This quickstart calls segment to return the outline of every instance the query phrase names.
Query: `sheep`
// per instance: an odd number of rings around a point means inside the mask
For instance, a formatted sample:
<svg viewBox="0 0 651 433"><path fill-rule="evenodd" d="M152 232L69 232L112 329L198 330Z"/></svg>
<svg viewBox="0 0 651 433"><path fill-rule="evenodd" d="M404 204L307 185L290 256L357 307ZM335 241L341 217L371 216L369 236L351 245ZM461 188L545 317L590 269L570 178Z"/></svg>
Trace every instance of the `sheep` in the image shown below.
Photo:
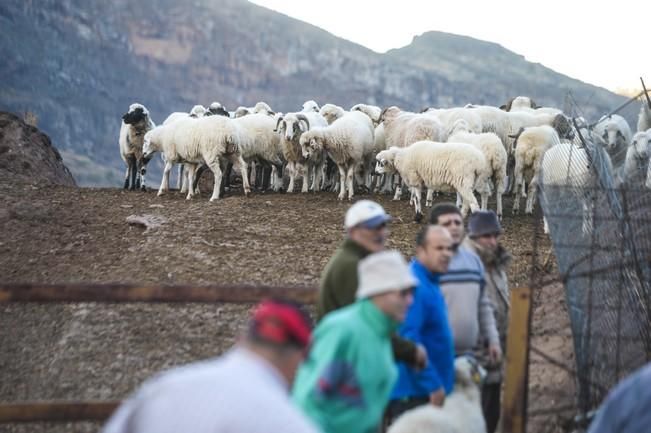
<svg viewBox="0 0 651 433"><path fill-rule="evenodd" d="M325 118L329 125L333 123L336 120L344 116L345 112L342 107L332 104L324 104L318 112Z"/></svg>
<svg viewBox="0 0 651 433"><path fill-rule="evenodd" d="M265 166L271 165L271 176L275 178L273 187L274 191L280 191L282 188L282 178L283 154L280 142L280 138L278 134L274 132L277 121L269 115L262 112L255 114L250 114L239 118L233 119L241 128L240 150L243 158L247 163L252 162L258 162ZM263 178L263 188L267 185Z"/></svg>
<svg viewBox="0 0 651 433"><path fill-rule="evenodd" d="M638 116L637 131L645 131L651 128L651 102L647 103L643 102L640 108L640 112Z"/></svg>
<svg viewBox="0 0 651 433"><path fill-rule="evenodd" d="M384 125L384 129L386 145L389 148L394 146L399 147L406 147L415 142L423 140L438 141L442 141L444 135L441 123L437 118L426 113L414 113L401 111L397 106L392 106L384 109L380 116L380 120ZM398 201L402 194L402 181L400 178L393 199Z"/></svg>
<svg viewBox="0 0 651 433"><path fill-rule="evenodd" d="M632 138L631 144L627 150L624 166L623 177L625 183L635 176L638 172L647 167L649 161L649 157L651 153L651 129L647 129L649 130L637 132Z"/></svg>
<svg viewBox="0 0 651 433"><path fill-rule="evenodd" d="M520 110L525 109L535 109L539 107L530 97L520 96L515 97L511 99L505 104L499 108L507 112Z"/></svg>
<svg viewBox="0 0 651 433"><path fill-rule="evenodd" d="M650 189L651 189L651 160L650 158L649 163L647 169L646 179L645 186Z"/></svg>
<svg viewBox="0 0 651 433"><path fill-rule="evenodd" d="M252 107L248 107L240 106L234 111L233 116L235 118L239 118L251 114L265 114L269 116L275 115L275 112L273 112L268 104L264 102L258 102Z"/></svg>
<svg viewBox="0 0 651 433"><path fill-rule="evenodd" d="M486 433L486 426L482 410L480 385L486 374L485 370L473 359L467 356L457 357L454 364L455 370L455 383L454 390L446 397L443 407L438 407L428 403L405 412L390 425L387 433Z"/></svg>
<svg viewBox="0 0 651 433"><path fill-rule="evenodd" d="M422 219L421 202L421 189L423 184L428 188L434 190L448 190L453 189L461 195L463 201L462 214L466 217L469 207L472 212L479 210L479 206L473 194L475 187L482 192L487 185L488 173L486 160L483 154L472 145L464 143L441 143L426 140L416 142L405 148L391 147L387 150L380 152L376 157L377 163L376 170L379 174L398 172L410 190L416 214L414 220L418 222Z"/></svg>
<svg viewBox="0 0 651 433"><path fill-rule="evenodd" d="M242 173L244 192L246 196L250 191L245 165L241 155L238 143L242 134L236 122L223 116L209 116L197 119L183 119L168 125L164 125L147 133L144 146L145 155L149 157L156 151L164 152L165 167L158 195L162 195L169 187L169 174L173 163L178 162L188 163L189 178L187 199L191 199L195 194L193 184L196 165L202 162L206 163L214 174L214 187L210 202L218 199L220 195L220 186L222 175L221 164L230 161Z"/></svg>
<svg viewBox="0 0 651 433"><path fill-rule="evenodd" d="M220 116L230 117L229 113L220 102L214 102L209 105L209 107L205 113L205 116L216 115L222 115Z"/></svg>
<svg viewBox="0 0 651 433"><path fill-rule="evenodd" d="M365 114L358 112L348 112L327 127L309 130L301 135L300 143L304 158L312 158L314 154L318 154L325 150L338 167L340 176L340 192L337 199L343 200L348 189L348 199L352 200L354 193L353 179L356 168L361 164L368 166L372 158L372 153L374 142L372 121Z"/></svg>
<svg viewBox="0 0 651 433"><path fill-rule="evenodd" d="M327 126L327 122L318 112L303 112L299 113L288 113L277 119L276 128L280 135L280 142L284 157L287 162L287 169L289 170L290 180L287 190L288 193L292 193L294 189L294 182L297 175L303 175L302 193L308 192L309 175L311 169L313 176L311 188L314 192L320 190L325 161L325 157L324 153L315 153L309 161L303 156L300 142L300 138L303 133L314 127L323 127Z"/></svg>
<svg viewBox="0 0 651 433"><path fill-rule="evenodd" d="M601 136L605 143L605 148L611 159L611 161L617 177L619 178L624 165L626 155L626 151L632 139L632 133L627 121L622 116L615 114L606 117L602 117L594 127L595 134Z"/></svg>
<svg viewBox="0 0 651 433"><path fill-rule="evenodd" d="M146 187L145 177L146 173L146 166L148 159L143 157L143 142L145 134L154 128L155 124L151 118L149 112L145 106L139 103L134 103L129 106L129 110L123 115L119 135L119 140L120 156L127 165L127 169L125 175L124 189L132 190L139 188L145 191Z"/></svg>
<svg viewBox="0 0 651 433"><path fill-rule="evenodd" d="M188 112L173 112L163 121L163 125L171 123L184 118L190 117L197 118L202 117L206 114L207 110L201 105L196 105Z"/></svg>
<svg viewBox="0 0 651 433"><path fill-rule="evenodd" d="M497 135L493 133L484 133L478 134L470 132L469 126L465 120L459 119L455 123L450 135L447 141L468 143L473 145L482 151L486 159L490 173L489 179L491 180L496 193L496 201L497 215L501 220L502 212L502 198L505 188L507 161L507 154L501 141ZM481 209L487 209L488 193L481 195ZM428 202L427 206L431 206L431 198L428 196Z"/></svg>
<svg viewBox="0 0 651 433"><path fill-rule="evenodd" d="M318 113L320 109L320 108L317 103L313 100L309 100L304 102L302 108L302 112L313 112Z"/></svg>
<svg viewBox="0 0 651 433"><path fill-rule="evenodd" d="M547 125L531 127L523 128L514 136L515 140L514 198L513 211L514 214L519 211L520 202L519 189L522 196L527 198L525 213L531 214L533 211L533 206L542 163L545 152L553 146L560 143L560 139L555 129ZM525 182L529 184L526 192L525 190Z"/></svg>
<svg viewBox="0 0 651 433"><path fill-rule="evenodd" d="M358 111L362 112L371 118L372 122L373 122L374 126L378 126L380 122L380 117L382 112L381 108L373 105L361 104L356 104L351 107L350 111Z"/></svg>
<svg viewBox="0 0 651 433"><path fill-rule="evenodd" d="M443 136L441 137L441 141L447 141L448 137L451 133L457 120L463 119L467 124L468 131L474 133L482 133L482 120L478 113L464 108L455 108L443 109L427 108L423 113L434 116L441 122L443 129Z"/></svg>

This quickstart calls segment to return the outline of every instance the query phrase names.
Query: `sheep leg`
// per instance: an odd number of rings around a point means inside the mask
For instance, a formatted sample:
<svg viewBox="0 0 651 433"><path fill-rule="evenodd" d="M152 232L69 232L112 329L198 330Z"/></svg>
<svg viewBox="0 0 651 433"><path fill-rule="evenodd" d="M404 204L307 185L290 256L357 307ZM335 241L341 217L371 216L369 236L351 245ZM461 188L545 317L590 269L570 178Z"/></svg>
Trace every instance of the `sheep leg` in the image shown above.
<svg viewBox="0 0 651 433"><path fill-rule="evenodd" d="M160 187L157 195L160 196L164 194L164 192L168 191L169 189L169 177L171 169L173 164L169 161L166 161L164 169Z"/></svg>
<svg viewBox="0 0 651 433"><path fill-rule="evenodd" d="M399 201L401 197L402 193L402 179L400 175L398 175L398 182L396 188L395 194L393 198L394 201Z"/></svg>
<svg viewBox="0 0 651 433"><path fill-rule="evenodd" d="M232 164L235 169L240 171L242 177L242 181L243 185L244 195L247 196L251 191L250 185L248 180L247 165L244 161L241 155L232 154L230 157Z"/></svg>
<svg viewBox="0 0 651 433"><path fill-rule="evenodd" d="M136 159L135 155L132 154L128 156L129 172L129 185L128 189L130 190L134 190L135 188L136 177L137 175Z"/></svg>
<svg viewBox="0 0 651 433"><path fill-rule="evenodd" d="M146 191L146 181L147 163L150 161L147 159L142 159L140 162L139 174L141 179L141 182L140 187L142 191Z"/></svg>
<svg viewBox="0 0 651 433"><path fill-rule="evenodd" d="M293 193L294 191L294 182L296 175L297 168L295 162L288 162L287 167L287 168L289 172L289 177L290 179L287 190L288 193ZM305 181L303 185L306 185Z"/></svg>
<svg viewBox="0 0 651 433"><path fill-rule="evenodd" d="M188 189L185 185L184 187L185 183L184 174L188 174L184 172L184 166L183 164L179 164L179 166L177 170L177 189L181 190L180 191L180 192L184 192Z"/></svg>
<svg viewBox="0 0 651 433"><path fill-rule="evenodd" d="M339 184L340 182L340 192L338 196L338 200L343 200L345 196L346 190L346 171L344 167L340 165L338 165L338 166L340 177Z"/></svg>
<svg viewBox="0 0 651 433"><path fill-rule="evenodd" d="M303 175L303 182L301 192L306 194L309 190L310 172L310 165L306 164L296 164L299 168Z"/></svg>
<svg viewBox="0 0 651 433"><path fill-rule="evenodd" d="M415 210L415 214L414 221L418 223L422 222L423 213L422 215L421 200L421 195L422 191L420 186L416 187L410 187L411 201L412 199L414 204Z"/></svg>
<svg viewBox="0 0 651 433"><path fill-rule="evenodd" d="M426 200L426 207L432 207L433 203L433 189L429 188L427 189Z"/></svg>
<svg viewBox="0 0 651 433"><path fill-rule="evenodd" d="M464 203L458 191L456 194L456 205L458 208L462 208Z"/></svg>
<svg viewBox="0 0 651 433"><path fill-rule="evenodd" d="M130 166L129 165L129 160L127 155L126 160L127 166L125 174L125 179L123 189L128 189L129 183L129 170Z"/></svg>
<svg viewBox="0 0 651 433"><path fill-rule="evenodd" d="M192 187L195 192L195 194L199 194L200 192L198 185L200 180L201 175L208 169L208 166L204 163L200 164L196 170Z"/></svg>
<svg viewBox="0 0 651 433"><path fill-rule="evenodd" d="M457 192L460 194L463 201L463 205L461 211L463 217L465 218L468 213L468 207L470 210L473 213L479 210L479 206L475 197L472 190L472 187L463 187Z"/></svg>
<svg viewBox="0 0 651 433"><path fill-rule="evenodd" d="M187 178L188 186L188 193L186 197L186 201L191 199L195 196L195 192L192 186L194 182L197 166L196 164L187 164L186 169L188 173L187 175L188 179Z"/></svg>
<svg viewBox="0 0 651 433"><path fill-rule="evenodd" d="M352 165L348 167L346 179L348 191L348 200L351 201L354 194L354 185L355 169L355 165Z"/></svg>
<svg viewBox="0 0 651 433"><path fill-rule="evenodd" d="M537 185L537 176L533 176L533 177L529 185L528 191L528 195L525 210L525 214L532 214L533 212L534 201L536 197Z"/></svg>
<svg viewBox="0 0 651 433"><path fill-rule="evenodd" d="M218 158L217 158L208 165L213 173L214 177L214 181L213 192L209 202L212 202L219 199L220 197L222 178L222 172ZM242 173L243 179L243 183L245 182L244 179L246 179L246 170Z"/></svg>

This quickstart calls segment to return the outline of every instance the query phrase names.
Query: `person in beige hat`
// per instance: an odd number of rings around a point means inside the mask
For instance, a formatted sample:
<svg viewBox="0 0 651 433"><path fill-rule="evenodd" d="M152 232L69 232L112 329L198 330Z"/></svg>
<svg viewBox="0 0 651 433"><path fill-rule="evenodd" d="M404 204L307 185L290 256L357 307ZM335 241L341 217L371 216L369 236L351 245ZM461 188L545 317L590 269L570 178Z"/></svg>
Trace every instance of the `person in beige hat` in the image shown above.
<svg viewBox="0 0 651 433"><path fill-rule="evenodd" d="M317 303L317 321L321 320L326 314L353 303L358 286L358 262L370 254L384 250L388 232L388 224L391 218L379 204L370 200L360 200L350 206L345 216L344 227L346 231L346 238L331 258L322 273ZM424 368L427 363L427 354L424 347L396 335L392 341L395 358L419 369Z"/></svg>
<svg viewBox="0 0 651 433"><path fill-rule="evenodd" d="M391 347L391 337L405 317L412 300L412 289L418 282L412 275L404 258L396 251L382 251L368 255L358 264L359 284L356 293L356 302L329 314L319 323L313 335L312 347L306 361L298 372L293 392L293 399L303 411L309 417L326 433L370 432L377 431L392 388L398 375Z"/></svg>

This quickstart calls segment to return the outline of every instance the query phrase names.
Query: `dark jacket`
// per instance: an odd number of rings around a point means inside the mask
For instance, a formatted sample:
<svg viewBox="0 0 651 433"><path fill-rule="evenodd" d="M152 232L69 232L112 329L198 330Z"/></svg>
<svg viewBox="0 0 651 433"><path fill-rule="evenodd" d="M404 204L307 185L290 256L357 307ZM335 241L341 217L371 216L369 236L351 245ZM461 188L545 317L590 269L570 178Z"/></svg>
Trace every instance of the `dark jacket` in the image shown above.
<svg viewBox="0 0 651 433"><path fill-rule="evenodd" d="M317 303L317 321L321 320L325 315L355 302L358 283L357 267L360 260L371 253L352 240L347 238L331 258L322 273ZM411 364L415 362L416 347L414 343L394 335L392 339L393 352L396 359Z"/></svg>

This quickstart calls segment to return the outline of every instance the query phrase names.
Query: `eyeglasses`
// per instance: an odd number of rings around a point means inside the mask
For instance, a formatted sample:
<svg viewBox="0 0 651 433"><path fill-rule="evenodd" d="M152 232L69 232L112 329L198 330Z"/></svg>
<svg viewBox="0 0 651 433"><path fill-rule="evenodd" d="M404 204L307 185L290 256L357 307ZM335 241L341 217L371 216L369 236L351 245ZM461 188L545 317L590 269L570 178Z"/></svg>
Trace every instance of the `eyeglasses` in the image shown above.
<svg viewBox="0 0 651 433"><path fill-rule="evenodd" d="M369 227L363 224L361 224L361 228L362 227L369 230L379 230L384 228L387 227L387 223L385 222L383 222L383 223Z"/></svg>
<svg viewBox="0 0 651 433"><path fill-rule="evenodd" d="M453 225L460 226L464 223L463 222L459 220L450 220L439 224L445 227Z"/></svg>

